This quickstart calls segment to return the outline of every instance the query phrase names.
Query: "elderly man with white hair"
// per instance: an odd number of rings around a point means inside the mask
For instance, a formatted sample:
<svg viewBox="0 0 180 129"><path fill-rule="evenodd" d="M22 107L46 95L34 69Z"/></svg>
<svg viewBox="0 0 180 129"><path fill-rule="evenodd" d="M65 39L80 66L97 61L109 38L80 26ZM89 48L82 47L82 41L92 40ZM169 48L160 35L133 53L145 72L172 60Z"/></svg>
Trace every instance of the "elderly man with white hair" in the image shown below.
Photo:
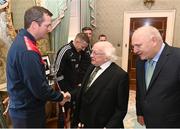
<svg viewBox="0 0 180 129"><path fill-rule="evenodd" d="M91 128L118 128L123 128L123 120L127 112L128 101L129 93L129 87L128 74L124 70L114 63L117 58L115 54L115 49L111 43L106 41L101 41L96 43L95 43L92 49L91 58L91 65L87 71L83 81L82 86L77 97L77 102L75 114L75 119L74 117L75 122L78 127Z"/></svg>

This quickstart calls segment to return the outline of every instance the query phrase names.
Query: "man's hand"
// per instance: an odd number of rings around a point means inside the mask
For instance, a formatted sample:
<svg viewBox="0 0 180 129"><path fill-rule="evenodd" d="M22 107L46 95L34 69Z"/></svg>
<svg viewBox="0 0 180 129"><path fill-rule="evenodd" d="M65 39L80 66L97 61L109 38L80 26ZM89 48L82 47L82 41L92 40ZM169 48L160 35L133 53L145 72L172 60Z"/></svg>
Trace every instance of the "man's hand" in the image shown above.
<svg viewBox="0 0 180 129"><path fill-rule="evenodd" d="M68 101L70 102L71 98L71 96L69 92L65 92L67 93L64 93L64 98Z"/></svg>
<svg viewBox="0 0 180 129"><path fill-rule="evenodd" d="M144 117L142 116L137 116L137 121L140 125L144 126L145 125L144 121Z"/></svg>
<svg viewBox="0 0 180 129"><path fill-rule="evenodd" d="M70 102L71 98L71 96L69 92L64 93L62 90L61 93L62 93L64 97L62 101L61 100L60 105L64 105L66 102Z"/></svg>

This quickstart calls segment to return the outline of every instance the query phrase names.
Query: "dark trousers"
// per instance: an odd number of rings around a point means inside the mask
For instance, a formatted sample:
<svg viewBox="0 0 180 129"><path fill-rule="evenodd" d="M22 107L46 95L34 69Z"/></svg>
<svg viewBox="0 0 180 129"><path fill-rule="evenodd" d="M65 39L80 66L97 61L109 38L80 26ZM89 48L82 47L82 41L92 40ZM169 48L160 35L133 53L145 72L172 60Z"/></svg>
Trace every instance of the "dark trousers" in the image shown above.
<svg viewBox="0 0 180 129"><path fill-rule="evenodd" d="M69 115L70 119L70 124L72 125L70 125L72 129L74 126L74 125L72 121L72 119L74 112L75 106L75 102L73 101L74 102L69 102L65 103L64 107L65 111L66 112L63 112L62 107L63 106L59 106L58 122L57 126L59 127L57 128L65 128L63 127L67 128L66 125L67 127L67 122L69 121L66 121L68 116L68 110L70 110L70 115L69 113L70 117Z"/></svg>
<svg viewBox="0 0 180 129"><path fill-rule="evenodd" d="M34 111L30 113L31 112L21 111L9 110L9 114L12 122L13 128L43 128L46 126L45 111L43 110L39 111L35 112L37 111Z"/></svg>

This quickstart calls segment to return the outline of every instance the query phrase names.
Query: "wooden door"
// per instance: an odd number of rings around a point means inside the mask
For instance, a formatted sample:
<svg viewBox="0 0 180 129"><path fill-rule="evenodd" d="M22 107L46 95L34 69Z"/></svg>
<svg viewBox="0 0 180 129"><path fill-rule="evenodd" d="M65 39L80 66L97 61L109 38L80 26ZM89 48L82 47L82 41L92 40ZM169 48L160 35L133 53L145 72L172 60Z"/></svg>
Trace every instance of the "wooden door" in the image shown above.
<svg viewBox="0 0 180 129"><path fill-rule="evenodd" d="M136 90L136 62L137 56L133 53L131 45L131 38L134 31L138 28L145 25L150 25L156 27L160 32L162 36L164 41L165 41L166 33L167 21L167 17L145 17L141 18L131 18L130 21L130 27L129 42L130 40L129 45L130 46L129 49L128 66L128 70L130 81L130 89L132 90Z"/></svg>

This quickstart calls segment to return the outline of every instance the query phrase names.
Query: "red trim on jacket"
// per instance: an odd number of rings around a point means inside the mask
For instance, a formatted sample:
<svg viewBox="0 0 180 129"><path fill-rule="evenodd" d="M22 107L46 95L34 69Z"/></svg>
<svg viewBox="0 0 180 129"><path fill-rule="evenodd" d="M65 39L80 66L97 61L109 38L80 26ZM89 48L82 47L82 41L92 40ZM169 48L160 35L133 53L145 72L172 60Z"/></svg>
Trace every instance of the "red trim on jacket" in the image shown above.
<svg viewBox="0 0 180 129"><path fill-rule="evenodd" d="M27 47L28 50L31 50L39 54L41 58L41 63L44 64L45 64L44 60L43 60L40 52L36 45L36 43L31 40L26 36L24 36L25 43Z"/></svg>

